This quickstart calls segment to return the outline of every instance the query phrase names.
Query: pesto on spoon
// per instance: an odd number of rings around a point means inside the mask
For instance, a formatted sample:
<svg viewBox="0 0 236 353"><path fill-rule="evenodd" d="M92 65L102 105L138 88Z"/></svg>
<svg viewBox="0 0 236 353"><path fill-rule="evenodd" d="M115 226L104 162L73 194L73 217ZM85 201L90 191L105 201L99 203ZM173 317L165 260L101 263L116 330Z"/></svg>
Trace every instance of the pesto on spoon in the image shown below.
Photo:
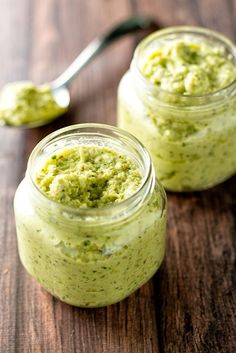
<svg viewBox="0 0 236 353"><path fill-rule="evenodd" d="M68 68L57 79L50 83L38 86L29 81L15 82L7 84L0 92L0 125L31 127L42 126L57 118L68 110L70 102L70 95L67 87L69 82L101 51L116 40L125 35L141 29L147 29L157 27L155 23L152 19L145 17L135 17L123 22L114 28L107 34L94 40L88 45Z"/></svg>

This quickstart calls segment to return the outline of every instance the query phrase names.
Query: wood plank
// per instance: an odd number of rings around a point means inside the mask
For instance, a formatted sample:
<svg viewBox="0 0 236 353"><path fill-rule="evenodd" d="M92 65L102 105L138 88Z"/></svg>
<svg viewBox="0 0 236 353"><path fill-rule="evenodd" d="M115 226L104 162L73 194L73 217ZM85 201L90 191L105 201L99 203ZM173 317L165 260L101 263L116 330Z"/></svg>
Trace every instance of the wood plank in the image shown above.
<svg viewBox="0 0 236 353"><path fill-rule="evenodd" d="M161 347L165 347L165 352L235 352L236 347L235 336L235 304L236 300L235 281L235 204L233 200L236 196L236 177L218 187L203 193L185 196L179 195L169 195L169 216L168 249L165 262L161 272L155 277L155 286L161 293L156 302L160 308L160 318L157 325L162 337Z"/></svg>
<svg viewBox="0 0 236 353"><path fill-rule="evenodd" d="M64 118L45 127L27 131L12 129L0 128L0 186L0 345L0 353L44 353L49 352L78 353L191 353L199 352L222 353L236 353L235 313L236 309L236 254L236 177L207 192L184 195L169 194L169 219L167 252L164 264L154 279L121 303L102 309L79 309L64 304L53 298L28 276L21 266L17 253L12 204L15 188L23 176L27 159L32 149L41 138L57 128L73 123L94 121L115 124L116 100L116 89L120 78L128 67L136 38L125 39L108 49L84 70L71 86L72 100L72 109ZM236 39L236 33L234 28L235 2L231 0L224 2L220 0L154 0L108 0L50 0L44 1L18 0L2 0L0 6L0 43L2 50L0 58L0 84L13 80L28 78L40 82L51 80L67 66L94 36L103 33L113 24L133 13L153 14L162 26L181 24L206 25Z"/></svg>
<svg viewBox="0 0 236 353"><path fill-rule="evenodd" d="M6 353L15 352L19 353L32 352L36 353L49 352L78 352L85 353L89 352L100 353L107 351L114 353L123 352L152 353L158 353L158 348L156 332L155 307L153 288L151 282L145 286L128 299L117 305L95 310L78 309L64 304L53 298L28 276L20 264L17 255L12 211L7 217L11 222L12 226L8 236L11 241L11 252L15 258L13 262L7 247L6 260L10 262L12 267L15 272L8 285L4 284L4 299L7 291L13 288L15 296L11 296L11 302L7 305L8 309L2 316L11 326L3 331L7 338L0 338L0 346L4 348ZM94 36L102 33L120 20L128 16L131 10L130 3L124 0L119 2L113 1L103 1L104 11L98 11L101 5L101 1L86 2L80 1L55 1L50 1L44 2L35 2L21 14L24 21L31 24L30 30L25 37L29 48L28 59L22 61L29 73L29 77L38 83L53 79L59 73L67 66ZM69 123L96 121L115 124L116 89L119 79L128 66L131 56L134 39L127 38L107 50L91 64L72 85L72 96L73 106L71 112L66 115L66 121L60 120L46 127L27 131L23 133L22 148L23 157L15 167L21 174L31 150L42 137L59 127L65 126ZM11 38L15 35L14 28L9 28L9 34ZM22 56L23 49L20 45L18 56ZM19 183L14 180L14 187ZM17 150L14 160L18 158ZM7 184L6 191L10 189Z"/></svg>
<svg viewBox="0 0 236 353"><path fill-rule="evenodd" d="M236 238L236 211L235 207L236 193L236 176L225 183L213 189L199 193L185 195L168 193L169 213L168 240L166 258L161 270L154 278L154 284L156 296L157 322L160 352L176 353L183 352L187 353L204 352L216 353L220 352L231 353L236 352ZM150 1L140 0L137 8L140 13L152 12L157 14L158 19L164 26L172 24L184 24L208 26L225 34L234 39L236 38L233 22L235 14L234 1L224 2L218 0L180 1Z"/></svg>
<svg viewBox="0 0 236 353"><path fill-rule="evenodd" d="M18 255L16 249L15 227L13 219L12 204L14 194L16 186L22 178L25 167L24 152L24 138L25 132L22 130L0 128L0 186L0 287L0 352L15 352L15 337L17 333L16 318L16 313L18 305L18 293L21 286L20 277L23 272L23 270L19 263ZM6 1L1 1L0 42L1 49L0 62L1 71L0 80L0 84L13 80L20 80L27 76L27 66L29 55L29 46L28 37L29 17L26 16L30 7L30 1L26 0L17 3L13 0Z"/></svg>

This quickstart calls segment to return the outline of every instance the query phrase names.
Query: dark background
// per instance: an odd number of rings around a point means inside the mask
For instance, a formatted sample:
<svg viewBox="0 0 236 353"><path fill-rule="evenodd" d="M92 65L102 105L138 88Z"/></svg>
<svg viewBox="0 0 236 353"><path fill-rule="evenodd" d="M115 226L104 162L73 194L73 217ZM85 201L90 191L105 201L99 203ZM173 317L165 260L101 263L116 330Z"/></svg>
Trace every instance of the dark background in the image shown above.
<svg viewBox="0 0 236 353"><path fill-rule="evenodd" d="M162 268L152 280L123 302L106 308L88 310L71 307L56 300L39 287L23 269L18 259L12 204L15 189L23 177L28 157L33 147L42 137L58 128L69 124L83 122L100 122L116 124L116 89L121 76L128 68L134 48L140 36L129 36L107 50L85 69L71 85L72 105L70 112L54 123L42 128L27 130L0 127L0 353L179 353L236 353L236 267L235 263L236 249L236 177L223 184L206 192L190 194L168 194L169 204L169 220L166 258ZM236 1L229 0L66 0L0 0L0 86L9 81L29 79L39 83L54 79L95 36L103 33L120 20L134 14L152 14L162 27L173 25L201 25L217 30L236 41Z"/></svg>

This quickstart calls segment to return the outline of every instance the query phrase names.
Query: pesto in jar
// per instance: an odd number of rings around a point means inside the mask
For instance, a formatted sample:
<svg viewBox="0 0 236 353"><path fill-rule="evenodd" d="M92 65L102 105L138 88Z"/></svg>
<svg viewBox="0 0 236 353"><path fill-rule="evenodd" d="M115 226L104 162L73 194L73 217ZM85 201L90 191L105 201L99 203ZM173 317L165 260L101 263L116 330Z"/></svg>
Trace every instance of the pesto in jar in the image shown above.
<svg viewBox="0 0 236 353"><path fill-rule="evenodd" d="M143 142L149 151L155 166L157 175L165 188L172 191L190 191L207 189L227 179L236 172L236 111L236 46L226 38L212 31L206 29L194 27L174 27L158 31L147 38L137 47L131 66L131 70L126 73L122 79L118 91L118 126L132 133Z"/></svg>
<svg viewBox="0 0 236 353"><path fill-rule="evenodd" d="M53 147L53 151L49 153L47 143L42 157L40 147L35 158L29 164L27 168L33 168L32 183L29 178L29 169L27 170L26 177L19 186L16 193L14 204L19 253L21 261L29 273L46 289L52 294L68 304L84 307L96 307L109 305L122 300L142 285L156 272L163 260L165 249L166 215L166 198L161 185L156 181L153 165L149 165L150 157L146 153L142 160L139 154L135 157L123 148L114 148L105 141L98 145L73 144L74 135L70 137L65 133L65 147ZM73 126L62 131L70 129L73 133ZM109 127L117 132L119 129ZM68 146L68 139L72 141Z"/></svg>

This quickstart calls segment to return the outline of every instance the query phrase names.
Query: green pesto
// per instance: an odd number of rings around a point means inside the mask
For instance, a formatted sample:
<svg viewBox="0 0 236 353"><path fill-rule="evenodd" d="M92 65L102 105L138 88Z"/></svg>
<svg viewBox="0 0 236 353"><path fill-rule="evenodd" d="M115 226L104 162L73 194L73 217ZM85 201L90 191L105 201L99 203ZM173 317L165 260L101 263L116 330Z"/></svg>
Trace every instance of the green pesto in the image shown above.
<svg viewBox="0 0 236 353"><path fill-rule="evenodd" d="M202 42L196 42L189 40L177 39L166 43L162 46L148 55L144 61L141 71L147 79L165 91L187 95L207 94L217 91L227 86L236 79L236 67L231 55L227 54L223 46L209 46L209 44Z"/></svg>
<svg viewBox="0 0 236 353"><path fill-rule="evenodd" d="M117 302L128 296L152 277L162 263L165 251L166 209L161 211L163 206L159 192L156 188L148 204L132 217L130 216L111 224L93 224L88 220L84 226L72 219L66 222L62 214L57 220L49 215L44 217L40 216L32 207L25 193L25 185L21 184L15 199L15 210L19 253L21 261L29 273L46 289L52 294L68 304L83 307L97 307L109 305ZM21 206L24 196L24 207Z"/></svg>
<svg viewBox="0 0 236 353"><path fill-rule="evenodd" d="M37 125L38 122L44 121L45 123L64 113L67 109L58 105L53 95L53 93L49 85L35 86L32 82L26 81L21 82L15 82L7 84L0 92L0 123L14 126L29 125Z"/></svg>
<svg viewBox="0 0 236 353"><path fill-rule="evenodd" d="M140 185L142 180L142 176L136 164L127 156L109 148L90 145L91 146L79 146L67 148L59 151L48 159L37 173L36 178L36 183L39 189L49 198L60 203L79 208L98 208L103 207L109 204L118 203L130 197L137 189Z"/></svg>
<svg viewBox="0 0 236 353"><path fill-rule="evenodd" d="M205 113L209 120L189 123L188 119L189 115L185 114L185 116L176 123L176 116L170 114L167 120L164 112L162 117L156 119L149 111L149 115L137 102L135 97L131 102L131 95L129 92L129 98L123 96L124 90L121 97L119 93L118 115L119 127L133 132L136 137L139 138L149 151L156 169L156 173L163 186L168 190L175 191L187 191L204 190L220 183L236 173L236 137L236 128L235 107L236 101L215 114L214 111Z"/></svg>
<svg viewBox="0 0 236 353"><path fill-rule="evenodd" d="M236 66L231 54L227 54L224 46L207 39L207 30L206 37L202 37L191 27L188 34L172 30L163 30L163 33L167 32L166 37L157 32L156 39L154 35L155 48L147 53L145 48L136 63L142 73L142 79L138 80L136 72L132 69L125 74L120 83L118 91L118 126L133 133L145 146L150 152L156 171L157 176L165 188L172 191L186 191L203 190L218 184L236 173L236 109L236 99L235 90ZM232 43L232 53L235 48ZM149 85L149 81L154 85Z"/></svg>
<svg viewBox="0 0 236 353"><path fill-rule="evenodd" d="M155 183L145 199L140 201L135 211L126 207L121 215L114 217L113 210L108 207L126 199L136 191L142 180L141 173L134 162L127 156L105 147L81 146L79 147L68 147L54 152L38 170L36 181L37 186L48 198L43 198L44 202L38 197L33 198L33 193L29 182L26 177L17 189L14 201L14 205L19 252L21 261L29 273L46 289L53 295L66 303L82 307L97 307L109 305L118 302L133 292L148 280L156 271L162 262L165 253L166 213L166 201L159 185ZM93 217L89 216L82 219L78 216L79 212L93 212ZM106 211L106 216L99 221L95 218L102 211ZM57 201L63 204L50 204L49 199ZM72 206L73 212L68 213L68 205Z"/></svg>

